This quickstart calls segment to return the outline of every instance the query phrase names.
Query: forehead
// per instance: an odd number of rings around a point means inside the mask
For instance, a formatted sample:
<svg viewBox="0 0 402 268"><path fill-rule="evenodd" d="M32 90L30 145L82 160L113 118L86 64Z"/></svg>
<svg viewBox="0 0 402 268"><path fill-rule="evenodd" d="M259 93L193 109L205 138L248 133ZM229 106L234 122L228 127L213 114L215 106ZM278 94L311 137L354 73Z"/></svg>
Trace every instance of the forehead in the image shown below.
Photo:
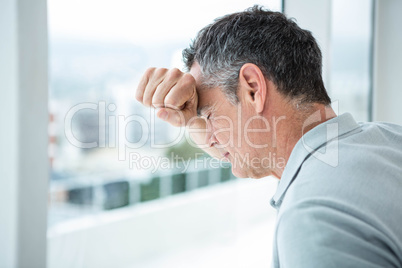
<svg viewBox="0 0 402 268"><path fill-rule="evenodd" d="M224 96L219 88L206 88L203 86L202 75L201 70L199 65L196 61L192 66L190 70L190 74L195 78L196 82L196 88L198 96L198 104L197 111L198 115L202 115L212 109L216 107L218 103L224 102Z"/></svg>

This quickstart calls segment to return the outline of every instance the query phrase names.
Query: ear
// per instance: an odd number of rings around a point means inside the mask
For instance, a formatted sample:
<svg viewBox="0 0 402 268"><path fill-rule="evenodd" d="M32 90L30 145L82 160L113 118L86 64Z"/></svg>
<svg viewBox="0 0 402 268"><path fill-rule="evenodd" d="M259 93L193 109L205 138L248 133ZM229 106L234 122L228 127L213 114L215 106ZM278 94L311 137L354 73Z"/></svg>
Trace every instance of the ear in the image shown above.
<svg viewBox="0 0 402 268"><path fill-rule="evenodd" d="M239 73L240 94L241 94L240 98L242 98L248 103L252 105L255 109L257 113L261 113L264 109L266 98L267 92L265 76L263 74L261 70L257 65L250 63L245 63L242 67Z"/></svg>

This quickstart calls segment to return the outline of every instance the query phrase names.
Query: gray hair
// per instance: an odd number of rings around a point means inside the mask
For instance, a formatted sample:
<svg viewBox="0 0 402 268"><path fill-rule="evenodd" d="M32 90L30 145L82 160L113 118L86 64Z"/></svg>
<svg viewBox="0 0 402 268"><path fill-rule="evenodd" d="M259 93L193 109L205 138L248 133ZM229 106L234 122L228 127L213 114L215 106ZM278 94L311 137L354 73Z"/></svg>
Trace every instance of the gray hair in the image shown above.
<svg viewBox="0 0 402 268"><path fill-rule="evenodd" d="M239 73L242 66L247 63L252 63L258 66L264 75L274 83L282 94L293 99L298 99L302 103L312 103L316 102L328 105L331 101L324 86L321 75L322 63L321 52L311 32L302 29L292 20L286 18L282 13L267 11L257 5L245 11L227 15L216 20L211 24L203 28L189 47L183 51L183 59L188 71L195 61L200 65L202 77L202 83L206 88L220 87L231 103L236 104L239 100L237 94Z"/></svg>

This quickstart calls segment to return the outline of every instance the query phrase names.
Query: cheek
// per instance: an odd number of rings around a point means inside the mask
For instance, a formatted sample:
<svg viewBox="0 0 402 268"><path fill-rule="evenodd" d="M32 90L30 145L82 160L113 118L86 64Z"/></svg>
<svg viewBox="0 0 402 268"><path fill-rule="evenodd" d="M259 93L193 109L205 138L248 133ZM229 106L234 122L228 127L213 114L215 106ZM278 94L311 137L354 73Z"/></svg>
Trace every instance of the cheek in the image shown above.
<svg viewBox="0 0 402 268"><path fill-rule="evenodd" d="M228 117L221 117L213 120L211 124L216 138L222 146L233 146L234 144L234 135L235 127L232 120Z"/></svg>
<svg viewBox="0 0 402 268"><path fill-rule="evenodd" d="M243 118L243 130L242 128L243 133L242 135L245 142L246 146L248 146L250 150L261 151L261 149L268 148L270 142L270 138L272 134L271 127L269 123L264 117L258 117L254 116L250 116L247 120L247 117Z"/></svg>
<svg viewBox="0 0 402 268"><path fill-rule="evenodd" d="M219 143L219 145L218 145L220 148L233 147L234 142L234 139L229 130L221 129L220 129L215 132L215 136L217 140Z"/></svg>

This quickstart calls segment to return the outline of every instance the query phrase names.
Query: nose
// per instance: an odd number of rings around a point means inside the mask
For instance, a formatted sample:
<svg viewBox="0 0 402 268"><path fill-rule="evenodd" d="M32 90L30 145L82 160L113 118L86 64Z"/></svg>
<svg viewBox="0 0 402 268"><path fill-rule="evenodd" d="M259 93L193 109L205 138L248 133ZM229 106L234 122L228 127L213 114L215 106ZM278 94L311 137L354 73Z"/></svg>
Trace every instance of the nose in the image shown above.
<svg viewBox="0 0 402 268"><path fill-rule="evenodd" d="M212 147L217 144L218 144L218 142L215 136L216 135L211 134L213 135L210 135L209 141L207 142L209 142L209 146Z"/></svg>
<svg viewBox="0 0 402 268"><path fill-rule="evenodd" d="M212 127L209 123L206 132L206 143L210 146L208 147L212 147L217 144L218 144L218 140L217 140Z"/></svg>

